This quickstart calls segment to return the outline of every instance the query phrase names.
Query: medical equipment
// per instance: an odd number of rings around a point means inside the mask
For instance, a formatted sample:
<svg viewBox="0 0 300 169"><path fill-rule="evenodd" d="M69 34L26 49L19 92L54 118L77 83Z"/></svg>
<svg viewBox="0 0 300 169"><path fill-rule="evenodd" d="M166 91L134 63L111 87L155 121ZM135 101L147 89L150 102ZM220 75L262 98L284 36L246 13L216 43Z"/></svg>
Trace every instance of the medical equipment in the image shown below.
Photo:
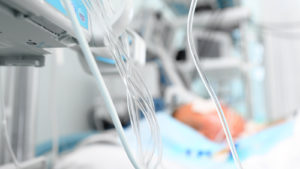
<svg viewBox="0 0 300 169"><path fill-rule="evenodd" d="M63 47L74 42L72 37L67 35L65 30L68 30L68 20L59 12L48 3L32 1L4 1L0 0L0 19L2 23L0 30L0 42L1 46L0 55L0 66L31 66L40 67L44 65L45 60L43 55L50 53L42 48ZM34 156L34 135L35 123L34 119L35 115L35 106L37 75L34 69L23 67L17 67L13 70L11 69L7 71L9 76L5 79L11 81L13 86L6 86L4 93L0 92L2 97L5 93L10 95L7 99L13 108L0 113L5 113L10 110L15 114L10 120L11 128L14 132L14 139L10 139L14 144L14 151L17 152L20 162L31 160ZM39 159L26 162L26 166L31 167L38 166L43 169L46 166L44 157ZM9 159L4 152L6 152L6 146L1 141L1 165L6 163ZM6 128L7 123L4 123L3 128ZM9 92L13 90L16 92ZM8 134L6 133L6 139Z"/></svg>
<svg viewBox="0 0 300 169"><path fill-rule="evenodd" d="M112 97L119 116L121 120L122 124L126 125L130 123L130 120L128 115L127 98L126 90L124 90L125 86L122 79L119 74L118 70L115 69L110 71L103 69L106 71L102 71L105 82L110 85L107 86ZM162 97L161 91L160 80L160 74L157 63L147 63L146 66L138 67L140 74L147 74L143 78L154 100L158 99ZM102 97L97 97L94 102L93 110L91 112L92 117L91 123L92 121L92 126L98 129L102 129L109 128L112 124L111 119L107 113L107 109L106 108ZM156 112L159 108L159 105L155 105Z"/></svg>
<svg viewBox="0 0 300 169"><path fill-rule="evenodd" d="M26 66L35 66L39 67L44 65L44 54L50 53L44 48L70 47L74 47L78 41L74 37L78 30L74 32L73 30L71 21L68 19L67 14L59 0L48 0L36 2L32 0L20 1L16 0L8 1L4 1L0 0L0 10L1 14L0 19L4 23L0 30L0 39L1 45L0 56L0 64L3 65ZM81 41L88 42L93 46L98 46L104 43L103 34L100 30L90 32L89 22L90 22L87 11L81 0L72 0L75 12L71 10L76 21L78 20L79 24L78 29L83 33ZM121 6L120 7L111 17L108 23L112 28L117 37L122 32L129 22L130 16L131 5L130 1L121 1L117 4ZM122 127L117 120L118 119L117 114L113 115L116 126L119 131ZM137 45L135 51L143 50L143 47ZM143 57L139 58L139 62L143 62ZM15 28L23 28L22 32ZM112 104L111 100L106 103ZM98 82L102 84L101 78ZM103 93L109 96L107 92ZM96 68L94 63L93 66Z"/></svg>
<svg viewBox="0 0 300 169"><path fill-rule="evenodd" d="M157 123L155 117L153 100L147 88L137 70L133 64L133 61L130 57L130 52L128 46L128 34L134 36L134 32L129 30L121 36L121 42L118 38L113 32L107 25L106 21L104 25L106 25L108 47L113 49L113 56L116 62L117 67L120 73L126 87L127 91L127 100L129 104L129 113L133 128L136 132L138 145L139 146L138 155L142 161L141 163L149 168L149 166L152 160L153 156L156 151L155 149L157 148L157 162L154 162L154 169L158 165L161 157L161 144L159 138L159 132ZM138 122L141 111L149 123L149 127L153 136L153 147L149 154L144 155L143 148L140 141L139 124ZM111 12L103 12L101 16L105 15L104 20L108 18L107 14ZM104 10L100 8L96 11L91 11L92 14ZM94 4L95 7L98 4Z"/></svg>
<svg viewBox="0 0 300 169"><path fill-rule="evenodd" d="M220 100L235 109L245 117L250 117L252 113L249 108L252 106L251 98L246 89L251 83L247 77L247 74L249 70L247 66L249 63L242 58L240 54L232 51L238 50L238 47L235 48L232 43L231 37L229 33L222 31L206 30L198 29L193 32L193 38L201 61L202 67L213 86L217 95L218 95ZM180 73L184 74L183 78L187 84L191 84L190 87L192 91L205 98L209 98L209 94L207 92L198 75L197 71L193 67L193 62L191 53L188 50L188 45L186 45L186 49L183 50L185 58L176 62L176 65Z"/></svg>
<svg viewBox="0 0 300 169"><path fill-rule="evenodd" d="M73 38L65 32L68 30L68 19L59 12L49 2L39 1L0 1L0 19L2 23L0 30L0 66L22 66L10 69L6 72L8 76L5 80L11 82L11 86L5 86L5 91L0 93L2 97L6 94L10 96L5 98L12 107L1 111L5 116L8 110L14 114L10 119L11 129L14 133L12 141L14 145L14 149L8 147L11 153L15 151L23 167L34 167L45 168L45 158L34 159L34 138L35 122L34 120L35 114L37 82L37 74L36 70L24 66L29 66L40 67L44 65L45 59L44 54L50 53L43 48L60 47L65 47L69 44L75 43ZM9 159L5 152L7 147L2 141L0 161L1 165L7 163ZM6 139L8 143L7 121L4 121L3 129L1 133L5 133ZM11 155L16 163L16 158Z"/></svg>
<svg viewBox="0 0 300 169"><path fill-rule="evenodd" d="M0 0L1 13L0 20L7 24L2 24L0 32L1 37L0 44L1 49L0 54L1 56L0 65L24 65L43 66L44 62L44 58L43 55L49 53L45 48L53 48L74 46L76 43L74 36L74 32L70 21L65 14L67 14L59 0L43 0L37 2L33 0L26 0L21 2L17 0L12 0L10 1ZM71 0L75 7L77 17L87 40L95 46L103 43L103 39L101 31L92 35L89 30L93 29L89 25L90 20L89 20L87 11L81 1L82 0ZM114 31L118 34L124 30L130 19L130 13L127 12L131 7L129 3L125 3L125 1L119 1L120 9L111 18L110 23L113 27ZM21 32L16 28L22 28Z"/></svg>
<svg viewBox="0 0 300 169"><path fill-rule="evenodd" d="M212 31L198 30L193 32L193 38L195 42L196 48L199 53L199 56L203 64L204 69L207 71L212 71L212 72L220 70L221 71L225 71L231 69L239 68L241 62L238 58L230 57L232 47L232 43L229 35L219 31ZM192 83L193 77L194 68L192 65L194 64L192 58L191 54L188 50L188 45L186 45L186 49L182 55L184 55L184 59L179 60L176 62L176 66L180 71L182 73L187 75L183 77L185 82L188 84Z"/></svg>
<svg viewBox="0 0 300 169"><path fill-rule="evenodd" d="M79 43L93 74L97 80L99 88L105 99L106 104L109 108L109 112L120 136L122 143L129 158L135 168L139 168L140 164L148 168L151 164L155 169L160 161L161 152L161 147L159 139L159 133L157 123L154 114L154 108L153 101L150 96L148 91L143 82L140 76L131 64L133 63L128 56L129 53L127 44L128 39L126 35L121 37L122 42L109 26L108 21L109 11L105 10L105 4L101 4L100 2L88 1L83 1L88 10L92 20L101 19L104 21L100 22L96 22L96 25L105 24L101 28L105 30L107 35L105 41L109 43L109 47L112 48L112 52L118 68L121 75L124 79L127 87L127 95L129 103L130 117L131 118L133 127L136 131L138 144L141 145L140 141L138 121L140 111L142 111L147 119L148 119L152 135L154 138L154 146L149 155L143 153L141 149L139 153L142 158L138 165L130 151L124 135L120 121L118 119L116 111L103 79L98 69L88 44L84 37L84 35L76 18L76 14L73 10L71 2L67 0L65 0L64 3L75 28ZM153 156L155 152L157 147L158 159L152 164ZM126 68L125 62L128 63ZM142 83L139 85L137 83L138 82ZM134 85L140 86L138 88ZM139 81L135 81L136 78Z"/></svg>
<svg viewBox="0 0 300 169"><path fill-rule="evenodd" d="M200 64L199 57L196 50L195 45L192 39L191 40L192 34L192 32L193 18L197 2L197 0L193 0L191 3L190 9L188 17L187 32L187 37L189 48L191 52L193 57L192 57L198 72L207 90L215 104L221 123L225 133L226 137L227 140L232 153L233 158L235 161L238 169L242 169L242 166L238 156L236 150L227 122L221 106L218 99L213 90L206 76L203 72L200 67Z"/></svg>

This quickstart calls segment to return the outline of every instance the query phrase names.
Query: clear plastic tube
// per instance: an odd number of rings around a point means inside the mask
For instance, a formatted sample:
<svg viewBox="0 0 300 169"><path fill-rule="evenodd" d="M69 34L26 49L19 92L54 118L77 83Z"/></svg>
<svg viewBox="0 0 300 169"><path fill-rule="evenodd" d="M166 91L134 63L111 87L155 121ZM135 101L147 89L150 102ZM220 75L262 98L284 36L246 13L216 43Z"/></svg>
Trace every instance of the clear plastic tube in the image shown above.
<svg viewBox="0 0 300 169"><path fill-rule="evenodd" d="M197 2L197 0L192 0L188 16L187 30L187 34L188 46L190 51L195 65L200 77L204 84L209 94L215 105L223 128L226 136L227 141L229 145L233 158L238 169L242 169L242 165L239 159L239 157L236 150L227 122L220 103L217 97L206 76L203 72L200 66L199 56L198 56L194 43L192 39L192 31L193 19Z"/></svg>
<svg viewBox="0 0 300 169"><path fill-rule="evenodd" d="M139 130L139 125L135 125L134 123L138 123L138 118L139 111L143 112L148 123L150 125L151 135L154 139L154 145L149 155L140 154L143 156L145 156L143 161L148 167L150 161L152 160L156 146L158 149L160 143L159 138L159 129L155 117L153 101L151 97L150 93L145 86L146 86L140 76L137 72L139 71L135 70L134 71L134 66L129 64L132 64L130 58L126 57L125 56L126 64L125 62L122 58L117 56L121 56L122 50L120 53L114 58L119 65L119 67L117 63L117 67L119 68L120 73L124 80L128 93L132 93L131 94L128 98L133 97L134 102L130 102L136 106L130 106L129 109L129 113L133 115L130 116L138 116L133 119L137 119L132 121L133 125L134 131L138 132ZM134 133L139 137L140 135L139 133ZM135 107L135 109L130 109L130 107ZM123 72L124 69L127 72ZM141 147L141 145L137 146ZM137 139L140 140L139 138Z"/></svg>
<svg viewBox="0 0 300 169"><path fill-rule="evenodd" d="M81 29L81 27L78 21L72 4L70 0L62 0L65 7L73 24L74 29L75 29L76 36L84 55L93 75L95 76L97 84L98 87L100 92L105 99L104 100L108 109L108 111L112 119L113 123L120 138L121 142L128 157L133 166L137 169L141 169L141 168L135 160L133 155L130 149L128 144L120 121L111 97L106 86L103 78L94 59L94 57L91 51L83 33Z"/></svg>
<svg viewBox="0 0 300 169"><path fill-rule="evenodd" d="M2 80L0 77L0 110L2 115L2 131L5 141L7 149L15 166L17 169L21 169L21 166L16 157L15 152L14 154L13 150L9 136L9 134L7 122L7 114L5 110L5 106L3 97L4 95L2 88L3 86L1 84L2 84L1 80Z"/></svg>
<svg viewBox="0 0 300 169"><path fill-rule="evenodd" d="M148 157L145 157L145 161L146 163L150 161L153 157L155 149L155 148L159 149L159 136L158 131L159 133L159 128L156 120L155 117L154 107L153 100L148 90L137 70L135 70L134 66L130 65L132 76L133 81L129 81L132 82L128 84L128 87L134 87L132 91L131 90L132 93L137 92L141 92L137 94L137 98L139 98L136 102L138 109L142 111L147 121L150 126L152 137L154 137L154 145L152 150ZM138 111L135 113L139 113Z"/></svg>
<svg viewBox="0 0 300 169"><path fill-rule="evenodd" d="M158 124L155 115L153 100L143 80L136 69L132 60L129 56L130 56L127 31L120 38L116 36L113 32L111 27L109 26L107 18L108 18L111 11L107 11L107 7L104 6L105 2L104 0L102 3L92 1L84 0L84 3L88 9L90 15L93 19L91 20L95 21L96 16L99 22L103 21L101 29L105 30L106 34L105 43L106 41L108 46L112 51L113 57L116 63L117 68L123 80L126 87L128 104L129 115L132 125L133 130L136 136L138 147L138 157L141 157L140 160L141 163L148 168L156 168L159 163L160 163L162 154L162 148ZM146 152L142 146L139 122L139 118L140 110L144 115L150 128L151 136L153 139L153 145L149 152ZM154 159L154 154L158 155L156 159Z"/></svg>

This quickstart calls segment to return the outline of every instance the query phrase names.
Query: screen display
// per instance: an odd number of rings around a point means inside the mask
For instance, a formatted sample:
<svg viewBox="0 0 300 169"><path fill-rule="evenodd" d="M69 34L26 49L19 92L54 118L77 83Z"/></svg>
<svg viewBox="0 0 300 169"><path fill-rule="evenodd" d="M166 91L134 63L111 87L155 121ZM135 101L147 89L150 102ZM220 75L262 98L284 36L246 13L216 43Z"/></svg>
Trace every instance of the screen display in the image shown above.
<svg viewBox="0 0 300 169"><path fill-rule="evenodd" d="M222 46L219 41L218 41L211 39L202 38L197 40L197 48L198 54L200 58L217 58L221 56L221 48Z"/></svg>

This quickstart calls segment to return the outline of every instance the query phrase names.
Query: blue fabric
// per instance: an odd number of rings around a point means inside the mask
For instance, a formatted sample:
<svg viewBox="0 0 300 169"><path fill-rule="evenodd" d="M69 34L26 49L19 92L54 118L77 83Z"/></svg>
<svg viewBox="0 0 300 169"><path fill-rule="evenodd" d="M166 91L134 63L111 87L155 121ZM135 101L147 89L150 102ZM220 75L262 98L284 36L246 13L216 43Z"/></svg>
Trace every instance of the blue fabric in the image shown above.
<svg viewBox="0 0 300 169"><path fill-rule="evenodd" d="M213 154L228 147L226 143L219 144L211 141L193 129L176 120L166 113L158 113L157 116L160 127L164 151L164 157L183 164L189 166L189 168L214 169L230 169L235 168L231 155L225 162L217 162L211 158ZM236 143L236 147L240 157L244 160L253 155L264 153L268 151L277 144L284 139L291 136L294 124L293 120L285 123L269 128L251 136L240 139ZM149 139L149 130L146 121L142 119L141 125L142 141ZM127 128L126 133L127 137L130 143L134 147L135 143L134 136L131 128Z"/></svg>
<svg viewBox="0 0 300 169"><path fill-rule="evenodd" d="M293 132L294 125L294 121L289 121L284 123L264 130L254 135L238 140L238 146L237 150L242 160L248 158L249 156L262 154L268 151L277 144L284 139L289 137L292 136Z"/></svg>
<svg viewBox="0 0 300 169"><path fill-rule="evenodd" d="M232 158L230 157L224 162L217 162L211 158L214 154L228 147L225 143L219 144L211 141L193 129L176 120L172 117L164 112L159 112L157 115L161 133L164 150L164 158L179 162L191 168L212 169L230 169L235 168ZM274 146L284 139L292 135L294 125L294 121L288 121L288 122L269 128L251 136L240 139L236 143L237 150L242 161L251 156L268 152ZM99 132L91 131L92 132L77 134L60 138L59 141L59 152L61 152L73 149L80 141ZM51 151L52 147L51 141L44 142L46 143L41 144L36 147L36 156L39 156ZM142 143L145 143L145 140L148 140L150 136L148 127L144 118L141 122ZM133 130L129 127L125 131L129 144L134 148L136 144L134 138Z"/></svg>

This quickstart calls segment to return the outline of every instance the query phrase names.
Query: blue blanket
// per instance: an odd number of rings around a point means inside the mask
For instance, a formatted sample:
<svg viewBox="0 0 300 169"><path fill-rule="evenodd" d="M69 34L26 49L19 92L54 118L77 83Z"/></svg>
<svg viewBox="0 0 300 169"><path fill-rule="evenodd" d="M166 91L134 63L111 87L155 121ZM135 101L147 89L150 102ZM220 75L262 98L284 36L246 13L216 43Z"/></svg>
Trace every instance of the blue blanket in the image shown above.
<svg viewBox="0 0 300 169"><path fill-rule="evenodd" d="M209 140L193 129L176 120L166 113L158 113L157 115L160 127L164 151L164 157L183 164L190 168L213 169L221 169L234 168L234 164L230 155L224 160L218 162L212 158L213 155L227 147L227 143L216 143ZM250 156L267 152L271 148L285 138L289 137L292 133L293 125L294 125L293 120L285 123L269 128L254 135L240 139L236 143L237 150L242 161L246 159ZM141 130L143 134L143 142L147 142L150 136L149 129L145 120L142 120L141 125ZM132 130L129 126L126 130L127 137L131 145L136 145Z"/></svg>

